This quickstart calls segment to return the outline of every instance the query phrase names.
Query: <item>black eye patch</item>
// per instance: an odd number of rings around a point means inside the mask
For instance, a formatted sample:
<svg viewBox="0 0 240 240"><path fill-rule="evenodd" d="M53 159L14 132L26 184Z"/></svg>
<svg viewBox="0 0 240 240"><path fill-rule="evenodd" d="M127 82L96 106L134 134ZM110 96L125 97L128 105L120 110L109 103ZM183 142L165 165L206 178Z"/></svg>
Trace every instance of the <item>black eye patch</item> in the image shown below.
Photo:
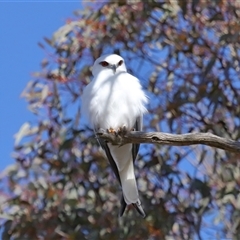
<svg viewBox="0 0 240 240"><path fill-rule="evenodd" d="M118 66L121 66L123 64L123 60L120 60L118 64Z"/></svg>
<svg viewBox="0 0 240 240"><path fill-rule="evenodd" d="M109 63L105 61L103 61L99 63L101 66L105 67L109 66Z"/></svg>

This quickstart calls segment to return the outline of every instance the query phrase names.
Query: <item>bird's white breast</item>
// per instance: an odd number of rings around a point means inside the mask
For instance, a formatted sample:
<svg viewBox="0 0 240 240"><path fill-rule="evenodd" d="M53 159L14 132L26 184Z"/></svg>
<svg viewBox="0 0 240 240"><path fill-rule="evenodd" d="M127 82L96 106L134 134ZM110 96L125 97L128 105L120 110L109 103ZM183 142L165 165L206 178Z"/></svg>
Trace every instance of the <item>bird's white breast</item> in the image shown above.
<svg viewBox="0 0 240 240"><path fill-rule="evenodd" d="M100 72L86 88L82 98L83 110L88 117L90 121L94 128L101 128L108 129L110 128L117 129L120 127L125 126L130 130L134 125L137 117L140 116L146 112L144 105L147 101L147 99L142 89L138 79L134 77L126 72L120 72L115 74L111 73L106 74L106 72Z"/></svg>

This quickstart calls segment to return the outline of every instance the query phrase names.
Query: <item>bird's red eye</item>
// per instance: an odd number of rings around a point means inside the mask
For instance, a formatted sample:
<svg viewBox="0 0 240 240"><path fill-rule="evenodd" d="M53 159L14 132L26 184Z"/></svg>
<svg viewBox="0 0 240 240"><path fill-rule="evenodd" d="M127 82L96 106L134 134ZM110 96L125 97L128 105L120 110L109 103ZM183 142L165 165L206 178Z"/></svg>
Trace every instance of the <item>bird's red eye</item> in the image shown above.
<svg viewBox="0 0 240 240"><path fill-rule="evenodd" d="M105 61L103 61L99 63L101 66L105 67L109 66L109 63Z"/></svg>
<svg viewBox="0 0 240 240"><path fill-rule="evenodd" d="M118 66L121 66L123 64L123 60L120 60L118 64Z"/></svg>

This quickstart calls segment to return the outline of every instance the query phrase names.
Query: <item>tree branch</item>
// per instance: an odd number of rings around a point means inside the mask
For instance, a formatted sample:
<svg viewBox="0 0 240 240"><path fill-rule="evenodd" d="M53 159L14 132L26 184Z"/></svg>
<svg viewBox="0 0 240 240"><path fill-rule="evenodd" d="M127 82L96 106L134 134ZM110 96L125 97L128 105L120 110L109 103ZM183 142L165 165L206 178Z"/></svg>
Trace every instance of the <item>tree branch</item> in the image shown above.
<svg viewBox="0 0 240 240"><path fill-rule="evenodd" d="M190 145L201 144L221 149L226 150L231 152L240 153L240 142L235 141L228 139L222 138L210 133L199 133L177 134L173 134L158 132L153 132L145 133L147 132L130 131L132 132L123 131L117 134L111 133L101 129L97 133L97 137L105 140L110 142L114 145L118 145L122 146L128 143L149 143L166 145L179 146L186 146Z"/></svg>

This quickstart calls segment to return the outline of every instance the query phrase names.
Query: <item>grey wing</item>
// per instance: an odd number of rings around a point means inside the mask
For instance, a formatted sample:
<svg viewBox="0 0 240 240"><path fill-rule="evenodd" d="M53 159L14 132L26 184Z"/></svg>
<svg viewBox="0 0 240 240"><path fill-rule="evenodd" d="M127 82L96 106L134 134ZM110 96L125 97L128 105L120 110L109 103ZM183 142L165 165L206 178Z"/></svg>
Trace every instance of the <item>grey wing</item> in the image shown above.
<svg viewBox="0 0 240 240"><path fill-rule="evenodd" d="M141 203L139 199L138 200L137 202L132 204L134 207L143 218L146 216L144 211L141 205ZM141 131L142 129L143 116L139 116L136 121L135 125L134 126L134 131ZM135 162L136 158L137 157L140 145L141 144L133 144L132 148L132 152L133 162Z"/></svg>
<svg viewBox="0 0 240 240"><path fill-rule="evenodd" d="M143 116L139 116L136 121L135 125L134 126L134 131L141 131L142 129ZM140 146L140 144L133 144L132 149L132 154L133 160L135 163L136 157L137 157Z"/></svg>
<svg viewBox="0 0 240 240"><path fill-rule="evenodd" d="M98 138L98 141L103 150L105 151L106 155L111 167L112 167L114 173L116 177L120 184L121 185L120 175L119 174L117 166L112 156L109 148L106 141L105 141L100 138Z"/></svg>
<svg viewBox="0 0 240 240"><path fill-rule="evenodd" d="M106 141L105 141L100 138L97 139L100 145L105 152L108 160L113 171L117 179L121 186L121 182L119 172L116 164L112 156L109 148ZM127 204L126 203L122 194L121 201L121 207L119 213L120 218L123 214L125 210ZM96 130L95 131L96 133Z"/></svg>
<svg viewBox="0 0 240 240"><path fill-rule="evenodd" d="M120 175L119 174L117 166L112 156L108 146L106 142L103 140L99 138L98 141L100 145L105 152L108 160L113 171L116 177L120 184L121 185ZM123 214L125 210L127 204L126 203L122 194L121 201L121 207L119 213L120 218Z"/></svg>

